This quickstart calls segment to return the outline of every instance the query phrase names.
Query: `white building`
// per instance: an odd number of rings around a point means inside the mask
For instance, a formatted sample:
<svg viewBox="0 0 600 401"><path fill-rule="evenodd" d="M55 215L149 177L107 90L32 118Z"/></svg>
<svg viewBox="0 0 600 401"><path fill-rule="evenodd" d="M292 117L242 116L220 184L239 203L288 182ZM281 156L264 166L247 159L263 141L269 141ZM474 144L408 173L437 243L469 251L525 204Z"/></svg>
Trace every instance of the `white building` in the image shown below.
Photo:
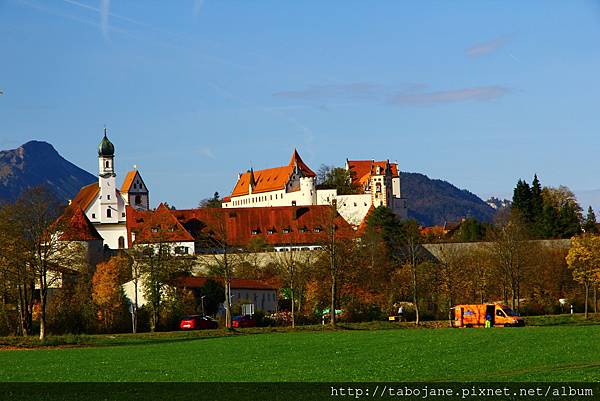
<svg viewBox="0 0 600 401"><path fill-rule="evenodd" d="M346 168L351 174L353 183L359 190L359 194L347 195L338 195L335 189L317 189L316 175L302 160L295 149L289 164L285 166L256 171L252 169L239 175L235 186L230 196L226 198L223 204L223 208L323 205L331 204L335 199L340 214L351 224L358 225L362 222L371 207L385 206L390 208L401 218L407 218L407 207L406 200L402 198L400 190L400 179L397 164L386 161L377 162L372 160L366 160L346 161Z"/></svg>
<svg viewBox="0 0 600 401"><path fill-rule="evenodd" d="M104 240L104 245L112 249L123 249L129 247L126 223L127 206L131 206L137 210L149 210L149 192L139 172L135 169L127 174L120 191L117 187L116 182L114 146L107 137L107 133L105 129L103 138L98 148L99 175L98 182L83 187L70 204L80 207Z"/></svg>

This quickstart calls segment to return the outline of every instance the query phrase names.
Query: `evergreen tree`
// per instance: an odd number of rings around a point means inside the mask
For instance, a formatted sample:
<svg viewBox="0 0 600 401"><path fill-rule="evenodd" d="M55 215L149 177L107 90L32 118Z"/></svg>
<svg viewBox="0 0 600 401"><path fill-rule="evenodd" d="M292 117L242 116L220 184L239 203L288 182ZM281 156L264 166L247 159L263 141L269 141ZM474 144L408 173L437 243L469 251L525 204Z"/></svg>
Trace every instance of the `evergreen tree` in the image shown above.
<svg viewBox="0 0 600 401"><path fill-rule="evenodd" d="M565 202L561 207L559 211L558 222L558 233L561 238L569 238L573 236L577 235L581 233L581 224L579 216L575 207L569 202Z"/></svg>
<svg viewBox="0 0 600 401"><path fill-rule="evenodd" d="M542 238L555 238L560 237L558 226L558 214L556 210L552 204L545 203L543 207L543 211L542 222L540 229L540 231Z"/></svg>
<svg viewBox="0 0 600 401"><path fill-rule="evenodd" d="M543 212L544 204L542 196L542 188L539 180L537 176L538 175L534 175L534 179L531 186L531 210L532 234L536 237L543 237L543 227L544 223Z"/></svg>
<svg viewBox="0 0 600 401"><path fill-rule="evenodd" d="M585 219L583 227L585 232L588 233L598 233L598 229L597 224L596 217L592 207L590 205L588 208L587 215Z"/></svg>
<svg viewBox="0 0 600 401"><path fill-rule="evenodd" d="M526 181L522 180L519 180L514 190L512 204L512 209L513 213L518 213L523 221L527 224L532 222L532 194L531 189Z"/></svg>

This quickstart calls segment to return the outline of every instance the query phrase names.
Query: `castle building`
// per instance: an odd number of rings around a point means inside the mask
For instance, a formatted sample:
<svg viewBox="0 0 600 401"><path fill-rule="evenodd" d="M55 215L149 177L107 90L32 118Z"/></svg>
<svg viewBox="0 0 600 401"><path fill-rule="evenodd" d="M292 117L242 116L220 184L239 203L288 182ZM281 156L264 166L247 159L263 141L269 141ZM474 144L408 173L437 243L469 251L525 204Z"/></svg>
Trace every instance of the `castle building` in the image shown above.
<svg viewBox="0 0 600 401"><path fill-rule="evenodd" d="M401 218L407 218L407 204L400 191L400 177L397 164L387 161L361 160L346 161L345 169L349 171L358 193L349 195L339 195L335 189L317 189L316 175L303 161L295 149L290 162L285 166L256 171L252 169L239 175L231 195L223 200L223 208L328 205L335 201L339 212L346 221L355 226L360 225L371 207L387 206Z"/></svg>
<svg viewBox="0 0 600 401"><path fill-rule="evenodd" d="M104 245L112 249L124 249L129 247L127 228L127 210L128 206L138 210L149 210L149 192L139 172L135 169L127 174L121 188L117 189L115 167L115 148L109 139L105 128L104 135L98 147L98 161L99 165L98 182L83 187L70 203L73 207L77 207L81 209L103 239Z"/></svg>

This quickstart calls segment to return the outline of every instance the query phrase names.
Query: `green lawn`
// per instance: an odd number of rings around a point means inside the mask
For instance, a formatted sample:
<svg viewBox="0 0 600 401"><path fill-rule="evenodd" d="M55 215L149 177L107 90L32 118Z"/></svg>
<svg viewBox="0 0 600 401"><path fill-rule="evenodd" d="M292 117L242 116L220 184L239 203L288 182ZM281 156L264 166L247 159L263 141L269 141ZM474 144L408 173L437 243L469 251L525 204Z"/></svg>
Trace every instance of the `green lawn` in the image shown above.
<svg viewBox="0 0 600 401"><path fill-rule="evenodd" d="M597 381L600 377L600 325L557 325L540 327L479 329L368 330L306 331L205 337L187 333L147 336L106 337L109 344L111 339L117 344L92 347L0 351L0 381L238 381L487 381Z"/></svg>

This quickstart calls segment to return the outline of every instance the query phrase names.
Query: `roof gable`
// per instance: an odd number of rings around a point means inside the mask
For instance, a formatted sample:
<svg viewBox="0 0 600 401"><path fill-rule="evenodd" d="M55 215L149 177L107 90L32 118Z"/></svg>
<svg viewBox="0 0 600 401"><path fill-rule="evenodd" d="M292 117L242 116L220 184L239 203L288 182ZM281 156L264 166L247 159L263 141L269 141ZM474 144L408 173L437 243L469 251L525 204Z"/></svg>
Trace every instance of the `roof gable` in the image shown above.
<svg viewBox="0 0 600 401"><path fill-rule="evenodd" d="M295 149L288 165L284 166L254 171L250 170L245 173L241 174L232 191L231 197L236 197L250 194L250 187L252 187L252 193L261 193L279 190L284 190L296 168L300 171L303 176L308 177L316 177L316 175L303 161Z"/></svg>
<svg viewBox="0 0 600 401"><path fill-rule="evenodd" d="M104 240L102 238L80 207L76 206L69 206L56 223L55 228L60 231L59 239L62 241L83 241Z"/></svg>
<svg viewBox="0 0 600 401"><path fill-rule="evenodd" d="M174 216L171 211L163 203L154 211L138 211L131 207L127 207L127 222L128 234L135 233L135 244L146 243L192 242L194 239L191 235Z"/></svg>
<svg viewBox="0 0 600 401"><path fill-rule="evenodd" d="M138 170L133 170L128 172L123 183L121 188L121 192L124 193L132 192L133 189L133 192L147 192L147 187L144 182ZM137 189L132 188L133 184L134 184L136 178L138 178L142 186L142 189Z"/></svg>

